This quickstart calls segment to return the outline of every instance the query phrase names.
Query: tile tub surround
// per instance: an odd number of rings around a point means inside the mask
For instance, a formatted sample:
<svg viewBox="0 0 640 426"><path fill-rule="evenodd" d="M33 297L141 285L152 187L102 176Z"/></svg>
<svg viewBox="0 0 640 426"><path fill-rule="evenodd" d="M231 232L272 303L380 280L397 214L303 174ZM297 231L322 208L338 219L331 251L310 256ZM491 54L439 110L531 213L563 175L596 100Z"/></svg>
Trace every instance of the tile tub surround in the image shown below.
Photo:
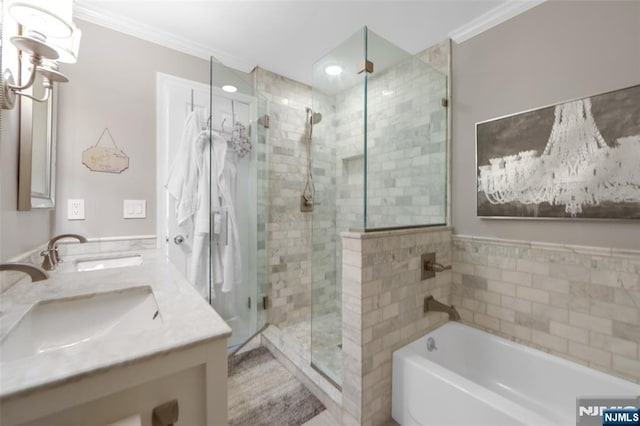
<svg viewBox="0 0 640 426"><path fill-rule="evenodd" d="M634 382L640 382L640 251L502 240L467 236L453 236L452 298L464 322L533 347Z"/></svg>
<svg viewBox="0 0 640 426"><path fill-rule="evenodd" d="M41 300L64 298L124 289L136 286L151 286L164 323L161 327L110 340L108 345L101 344L98 340L92 345L79 345L75 347L10 362L0 362L0 398L6 401L55 384L77 380L138 360L151 359L188 346L230 336L231 331L225 322L206 303L172 265L168 264L163 254L158 250L142 251L144 263L139 266L88 272L74 272L54 271L48 280L35 283L19 283L3 293L0 305L3 316L0 325L0 340L5 336L31 306ZM70 256L68 260L71 264L74 259Z"/></svg>
<svg viewBox="0 0 640 426"><path fill-rule="evenodd" d="M449 265L451 261L451 227L436 227L371 233L360 233L348 232L342 234L343 252L343 352L342 424L347 425L378 425L387 423L391 418L392 352L449 320L446 313L423 313L423 299L430 294L443 303L450 304L451 272L445 271L428 280L420 281L420 258L423 253L436 252L438 262Z"/></svg>

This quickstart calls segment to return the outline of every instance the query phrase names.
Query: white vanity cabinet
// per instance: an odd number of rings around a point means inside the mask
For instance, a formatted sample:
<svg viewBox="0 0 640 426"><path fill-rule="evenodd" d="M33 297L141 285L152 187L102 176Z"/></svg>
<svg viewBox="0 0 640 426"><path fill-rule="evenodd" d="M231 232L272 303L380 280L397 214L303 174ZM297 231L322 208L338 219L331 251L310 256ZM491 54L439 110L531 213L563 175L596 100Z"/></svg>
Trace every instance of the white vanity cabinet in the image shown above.
<svg viewBox="0 0 640 426"><path fill-rule="evenodd" d="M144 262L136 266L87 272L71 272L55 271L45 283L19 283L5 291L0 299L0 404L0 426L106 426L132 416L140 416L142 426L152 426L153 408L177 399L179 410L177 426L222 426L227 424L227 342L232 330L171 264L156 249L143 253Z"/></svg>
<svg viewBox="0 0 640 426"><path fill-rule="evenodd" d="M137 414L141 416L143 426L151 426L151 415L154 408L166 402L178 400L179 416L176 425L195 426L201 425L214 426L227 425L227 375L226 338L219 338L212 341L143 360L101 371L93 372L75 380L31 391L0 401L0 425L5 426L19 425L38 426L103 426Z"/></svg>
<svg viewBox="0 0 640 426"><path fill-rule="evenodd" d="M176 425L195 426L221 426L227 424L227 375L226 338L222 337L212 341L123 365L98 372L93 372L72 381L19 394L0 401L0 425L5 426L104 426L139 413L142 426L152 426L151 418L154 407L176 399L179 406L179 417Z"/></svg>

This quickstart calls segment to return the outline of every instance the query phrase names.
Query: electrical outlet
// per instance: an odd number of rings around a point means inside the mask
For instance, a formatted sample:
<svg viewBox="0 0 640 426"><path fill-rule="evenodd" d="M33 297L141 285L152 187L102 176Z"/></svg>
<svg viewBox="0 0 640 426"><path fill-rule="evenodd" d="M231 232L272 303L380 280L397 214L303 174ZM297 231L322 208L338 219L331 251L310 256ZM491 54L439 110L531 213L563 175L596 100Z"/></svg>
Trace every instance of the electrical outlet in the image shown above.
<svg viewBox="0 0 640 426"><path fill-rule="evenodd" d="M68 199L68 203L67 220L84 220L85 218L84 203L84 199Z"/></svg>

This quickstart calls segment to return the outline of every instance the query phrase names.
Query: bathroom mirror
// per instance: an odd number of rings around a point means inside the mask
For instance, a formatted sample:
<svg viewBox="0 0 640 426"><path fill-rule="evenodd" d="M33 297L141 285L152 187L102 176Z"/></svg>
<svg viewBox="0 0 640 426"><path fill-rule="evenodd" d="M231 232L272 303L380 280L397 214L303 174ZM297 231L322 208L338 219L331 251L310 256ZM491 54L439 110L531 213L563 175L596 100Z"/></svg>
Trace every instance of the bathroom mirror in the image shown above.
<svg viewBox="0 0 640 426"><path fill-rule="evenodd" d="M18 194L18 210L24 211L34 209L52 209L55 205L55 170L56 148L56 123L57 87L55 83L48 101L42 102L37 102L25 97L20 97L20 136ZM31 88L33 96L40 98L44 97L43 77L38 74L35 83ZM24 75L29 71L23 69L23 78L29 78Z"/></svg>

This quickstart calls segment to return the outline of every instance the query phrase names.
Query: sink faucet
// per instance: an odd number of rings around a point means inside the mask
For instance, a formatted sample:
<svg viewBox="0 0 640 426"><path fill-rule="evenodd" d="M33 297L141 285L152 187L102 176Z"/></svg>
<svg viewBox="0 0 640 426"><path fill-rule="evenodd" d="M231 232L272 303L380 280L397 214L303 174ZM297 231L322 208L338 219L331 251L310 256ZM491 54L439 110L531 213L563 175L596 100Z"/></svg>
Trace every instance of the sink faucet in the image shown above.
<svg viewBox="0 0 640 426"><path fill-rule="evenodd" d="M73 238L77 239L81 243L86 243L88 240L83 236L76 234L60 234L60 235L53 237L49 242L46 250L42 251L41 254L44 258L42 265L42 268L46 270L51 271L55 269L58 263L62 261L59 255L58 248L56 244L60 239L69 238Z"/></svg>
<svg viewBox="0 0 640 426"><path fill-rule="evenodd" d="M22 272L28 274L31 278L32 282L44 280L48 278L49 276L47 272L41 268L37 266L25 263L4 263L0 265L0 271L15 271Z"/></svg>
<svg viewBox="0 0 640 426"><path fill-rule="evenodd" d="M449 306L438 301L433 298L433 296L429 295L424 300L424 305L423 312L426 313L431 311L438 312L444 312L449 314L449 319L453 321L459 321L461 318L459 314L453 305Z"/></svg>

